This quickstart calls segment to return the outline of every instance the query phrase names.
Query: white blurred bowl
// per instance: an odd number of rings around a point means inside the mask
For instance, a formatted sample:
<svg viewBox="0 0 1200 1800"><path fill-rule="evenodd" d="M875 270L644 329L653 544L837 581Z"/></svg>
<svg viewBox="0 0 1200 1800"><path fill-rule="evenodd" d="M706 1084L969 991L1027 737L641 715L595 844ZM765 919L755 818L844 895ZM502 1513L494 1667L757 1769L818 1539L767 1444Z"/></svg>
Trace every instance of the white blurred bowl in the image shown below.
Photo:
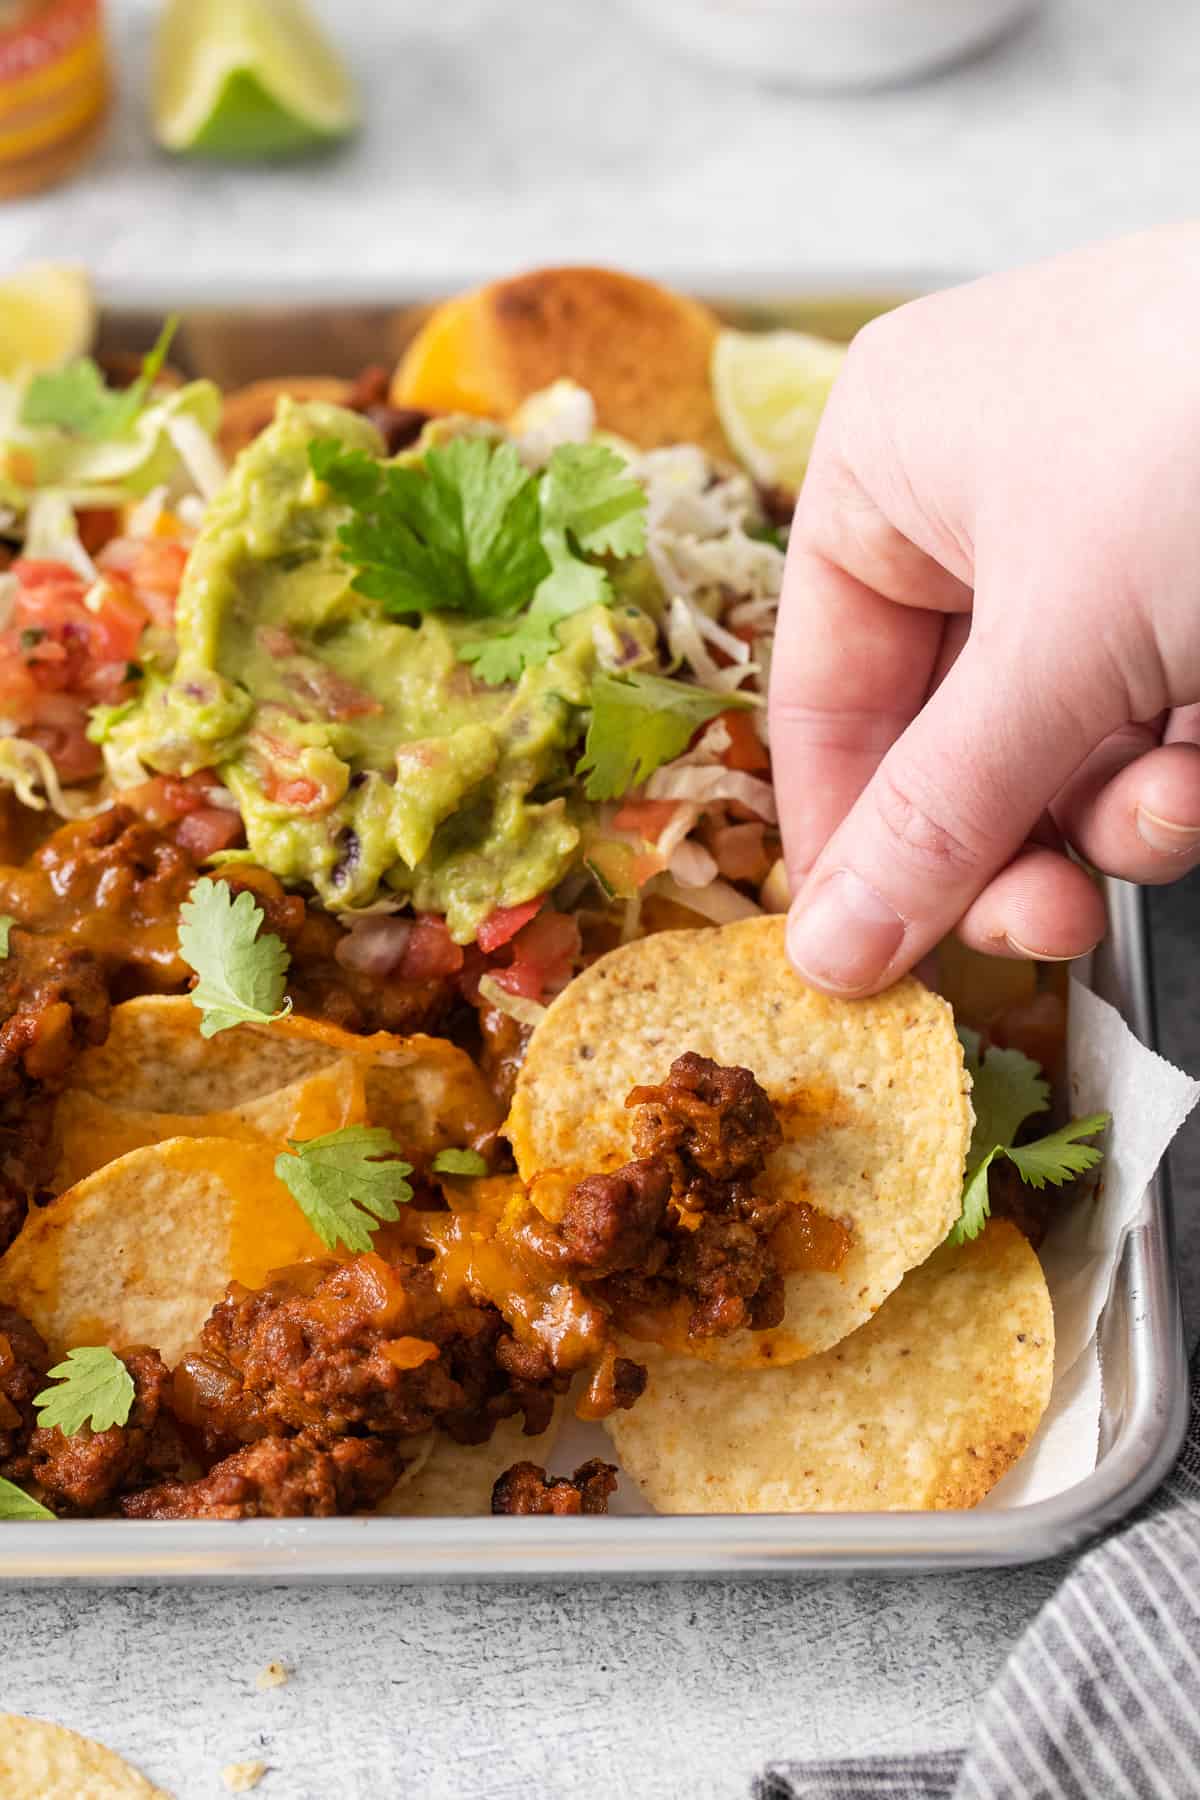
<svg viewBox="0 0 1200 1800"><path fill-rule="evenodd" d="M1041 0L628 0L647 23L695 55L771 82L811 87L870 87L907 80L986 46L1035 9Z"/></svg>

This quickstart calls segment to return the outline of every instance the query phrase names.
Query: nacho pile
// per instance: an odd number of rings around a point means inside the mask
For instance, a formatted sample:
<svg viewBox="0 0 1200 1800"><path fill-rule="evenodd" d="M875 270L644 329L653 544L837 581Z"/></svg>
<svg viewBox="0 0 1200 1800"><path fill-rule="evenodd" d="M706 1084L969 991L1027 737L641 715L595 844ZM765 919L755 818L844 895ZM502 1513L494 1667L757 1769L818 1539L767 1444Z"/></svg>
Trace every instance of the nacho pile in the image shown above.
<svg viewBox="0 0 1200 1800"><path fill-rule="evenodd" d="M4 431L8 549L0 634L0 1519L599 1514L622 1479L662 1513L946 1508L974 1505L1030 1443L1051 1391L1054 1319L1035 1247L1054 1189L1088 1170L1098 1119L1034 1140L1064 1040L1063 996L1028 964L991 972L948 958L945 997L910 978L874 1000L839 1002L805 988L786 961L787 886L764 707L792 493L820 410L815 400L784 445L788 483L733 457L728 384L712 380L721 322L699 302L610 270L550 269L500 281L434 309L394 370L260 382L231 396L168 374L169 328L126 390L89 362L12 386ZM589 1460L555 1472L556 1438L571 1413L595 1426ZM792 414L756 390L776 435Z"/></svg>

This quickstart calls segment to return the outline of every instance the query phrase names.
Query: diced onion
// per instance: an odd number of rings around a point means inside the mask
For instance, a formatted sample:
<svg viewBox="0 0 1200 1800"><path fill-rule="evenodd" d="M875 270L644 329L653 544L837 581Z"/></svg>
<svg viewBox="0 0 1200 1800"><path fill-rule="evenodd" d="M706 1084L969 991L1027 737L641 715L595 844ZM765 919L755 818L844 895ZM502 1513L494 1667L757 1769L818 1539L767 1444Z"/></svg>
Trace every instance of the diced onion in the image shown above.
<svg viewBox="0 0 1200 1800"><path fill-rule="evenodd" d="M547 1008L532 1000L510 992L499 984L494 975L486 974L479 981L479 993L486 1002L521 1024L531 1027L536 1026L545 1016Z"/></svg>
<svg viewBox="0 0 1200 1800"><path fill-rule="evenodd" d="M749 774L715 765L706 767L662 767L652 775L646 787L647 799L683 800L701 807L723 801L743 805L769 824L776 824L779 816L771 783Z"/></svg>
<svg viewBox="0 0 1200 1800"><path fill-rule="evenodd" d="M670 876L684 887L690 889L704 888L718 876L718 869L715 859L700 843L685 840L678 845L671 856L668 867Z"/></svg>
<svg viewBox="0 0 1200 1800"><path fill-rule="evenodd" d="M758 665L748 660L723 668L718 666L706 647L700 626L701 612L680 595L672 599L668 612L666 634L672 657L688 663L698 683L710 691L729 692L736 690L745 679L758 673ZM712 623L705 618L706 628Z"/></svg>
<svg viewBox="0 0 1200 1800"><path fill-rule="evenodd" d="M335 957L339 964L358 973L375 976L385 976L393 971L403 959L413 928L410 920L385 916L376 916L356 921L335 947Z"/></svg>
<svg viewBox="0 0 1200 1800"><path fill-rule="evenodd" d="M166 430L179 456L198 491L206 501L211 501L223 485L227 472L223 459L211 440L196 420L181 412L169 414L166 420Z"/></svg>
<svg viewBox="0 0 1200 1800"><path fill-rule="evenodd" d="M655 848L664 861L669 862L676 850L688 836L694 827L700 815L697 807L681 805L676 808L675 815L659 835L655 843Z"/></svg>
<svg viewBox="0 0 1200 1800"><path fill-rule="evenodd" d="M725 924L746 918L760 916L762 908L729 884L717 878L704 888L684 888L668 874L656 876L649 886L649 891L718 924Z"/></svg>

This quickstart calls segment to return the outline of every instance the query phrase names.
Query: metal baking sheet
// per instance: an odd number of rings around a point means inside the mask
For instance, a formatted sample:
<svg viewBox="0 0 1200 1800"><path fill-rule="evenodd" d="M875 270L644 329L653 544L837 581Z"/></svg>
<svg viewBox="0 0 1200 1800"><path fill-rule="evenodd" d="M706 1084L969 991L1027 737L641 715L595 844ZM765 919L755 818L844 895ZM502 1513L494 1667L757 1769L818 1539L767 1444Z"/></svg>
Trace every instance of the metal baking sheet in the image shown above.
<svg viewBox="0 0 1200 1800"><path fill-rule="evenodd" d="M259 1582L376 1579L422 1581L497 1578L805 1574L821 1571L928 1570L1020 1564L1072 1550L1128 1511L1157 1485L1177 1455L1186 1426L1187 1386L1182 1320L1175 1270L1170 1198L1164 1170L1147 1189L1140 1220L1130 1234L1100 1329L1103 1388L1100 1457L1094 1472L1068 1491L1032 1506L996 1511L671 1517L267 1520L232 1523L90 1521L5 1525L0 1542L0 1581L11 1583ZM172 360L230 385L264 375L355 372L368 362L391 362L427 310L426 306L219 305L187 310ZM1095 959L1093 984L1148 1045L1155 1042L1150 961L1141 894L1125 883L1107 883L1111 935ZM785 324L845 336L895 298L828 292L816 297L718 302L725 316L747 325ZM160 315L114 306L101 319L102 347L143 348L154 340Z"/></svg>

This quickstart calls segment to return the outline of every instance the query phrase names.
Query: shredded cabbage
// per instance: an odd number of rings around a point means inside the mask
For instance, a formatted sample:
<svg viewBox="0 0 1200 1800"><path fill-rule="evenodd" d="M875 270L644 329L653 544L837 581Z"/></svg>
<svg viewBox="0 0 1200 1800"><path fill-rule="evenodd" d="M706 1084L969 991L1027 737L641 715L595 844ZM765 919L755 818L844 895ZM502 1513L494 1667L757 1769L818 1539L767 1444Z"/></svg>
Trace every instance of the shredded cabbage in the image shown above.
<svg viewBox="0 0 1200 1800"><path fill-rule="evenodd" d="M701 808L722 801L733 802L747 807L769 825L778 823L778 812L771 782L744 772L727 769L721 765L680 767L667 765L653 772L646 786L646 798L658 800L683 800Z"/></svg>
<svg viewBox="0 0 1200 1800"><path fill-rule="evenodd" d="M228 473L224 460L210 437L195 418L181 412L166 419L166 431L200 496L206 501L212 501L222 486Z"/></svg>
<svg viewBox="0 0 1200 1800"><path fill-rule="evenodd" d="M21 804L33 810L45 811L48 804L61 818L74 819L102 810L106 802L97 802L91 794L63 789L52 759L43 748L21 737L7 736L0 739L0 784L11 787Z"/></svg>
<svg viewBox="0 0 1200 1800"><path fill-rule="evenodd" d="M730 884L719 878L700 888L688 888L681 886L669 873L654 877L648 887L648 891L683 907L717 924L725 924L746 918L760 916L762 909Z"/></svg>
<svg viewBox="0 0 1200 1800"><path fill-rule="evenodd" d="M153 396L127 432L95 442L49 426L24 426L18 422L19 393L14 384L4 384L0 402L0 444L8 453L9 468L29 465L29 477L22 482L5 481L2 499L19 512L28 509L38 489L60 489L74 506L116 506L145 496L159 486L187 491L192 481L172 436L172 427L184 422L210 440L219 426L222 402L219 390L209 381L195 381L179 389ZM181 471L190 478L179 482ZM16 404L7 404L16 393Z"/></svg>
<svg viewBox="0 0 1200 1800"><path fill-rule="evenodd" d="M81 542L73 509L65 494L52 488L34 493L28 509L22 555L30 559L42 559L65 563L91 585L99 579L98 569Z"/></svg>

